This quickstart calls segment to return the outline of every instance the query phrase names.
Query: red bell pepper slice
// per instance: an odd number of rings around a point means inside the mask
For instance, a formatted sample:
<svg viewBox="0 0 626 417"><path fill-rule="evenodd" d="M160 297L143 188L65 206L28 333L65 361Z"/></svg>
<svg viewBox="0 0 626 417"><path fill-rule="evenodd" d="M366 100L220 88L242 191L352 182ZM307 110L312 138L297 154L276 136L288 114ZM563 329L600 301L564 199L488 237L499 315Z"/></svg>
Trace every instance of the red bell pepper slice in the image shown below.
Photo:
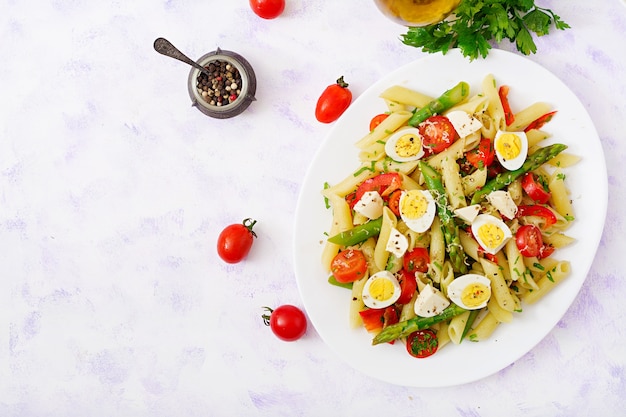
<svg viewBox="0 0 626 417"><path fill-rule="evenodd" d="M530 130L535 129L539 129L542 127L552 119L557 112L558 111L552 111L541 116L534 121L529 124L524 130L524 132L528 132Z"/></svg>
<svg viewBox="0 0 626 417"><path fill-rule="evenodd" d="M549 200L552 194L546 190L540 182L538 182L535 173L529 172L523 175L522 182L522 188L530 198L537 202L541 204L546 204Z"/></svg>
<svg viewBox="0 0 626 417"><path fill-rule="evenodd" d="M514 122L515 118L514 114L511 109L508 99L509 87L504 85L499 88L498 92L501 103L503 107L505 118L506 125L509 126Z"/></svg>
<svg viewBox="0 0 626 417"><path fill-rule="evenodd" d="M542 228L547 229L548 228L557 222L556 215L548 208L544 206L540 205L519 205L517 211L516 218L527 216L538 216L544 218L545 222Z"/></svg>

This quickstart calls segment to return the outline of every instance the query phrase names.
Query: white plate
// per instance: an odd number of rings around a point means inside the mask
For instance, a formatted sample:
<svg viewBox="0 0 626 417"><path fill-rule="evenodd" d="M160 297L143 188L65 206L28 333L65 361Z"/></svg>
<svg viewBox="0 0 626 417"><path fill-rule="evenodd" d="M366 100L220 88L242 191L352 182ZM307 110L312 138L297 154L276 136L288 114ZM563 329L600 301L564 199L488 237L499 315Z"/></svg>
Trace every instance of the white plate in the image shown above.
<svg viewBox="0 0 626 417"><path fill-rule="evenodd" d="M387 382L405 386L436 387L456 385L474 381L500 371L528 352L550 332L567 310L580 290L593 261L602 233L608 203L606 166L600 141L591 119L578 99L558 78L536 63L515 54L493 49L487 59L470 62L456 50L444 55L431 55L402 67L377 82L356 99L332 129L315 156L302 185L297 207L294 242L294 258L297 283L309 318L322 339L350 365L363 373ZM387 110L379 94L390 85L399 84L424 92L434 97L462 80L471 84L471 94L479 91L482 79L491 72L498 83L511 86L509 97L514 110L541 100L549 103L559 112L544 129L553 134L550 142L567 143L569 152L582 156L581 162L565 170L577 220L567 233L577 239L576 243L555 253L558 258L571 261L572 274L550 294L533 306L524 306L523 313L515 314L513 322L501 325L489 340L476 343L466 341L459 345L449 345L429 358L415 359L409 356L401 343L371 346L371 336L363 329L351 329L348 323L349 290L327 284L327 275L321 266L320 256L331 220L331 212L325 206L321 193L325 182L335 184L358 168L358 150L353 144L366 134L371 117Z"/></svg>

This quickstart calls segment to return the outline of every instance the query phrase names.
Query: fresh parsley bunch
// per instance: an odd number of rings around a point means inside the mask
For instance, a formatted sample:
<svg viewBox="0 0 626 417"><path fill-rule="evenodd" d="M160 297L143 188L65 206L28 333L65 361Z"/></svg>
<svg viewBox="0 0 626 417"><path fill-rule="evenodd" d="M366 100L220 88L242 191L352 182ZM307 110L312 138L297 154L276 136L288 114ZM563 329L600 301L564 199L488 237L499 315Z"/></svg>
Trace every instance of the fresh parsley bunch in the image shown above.
<svg viewBox="0 0 626 417"><path fill-rule="evenodd" d="M500 42L505 39L509 39L521 53L528 55L536 52L537 48L531 33L541 36L548 34L553 22L556 29L563 30L571 27L551 10L536 6L534 0L462 0L450 18L438 23L423 27L410 27L407 33L402 36L402 42L407 45L420 48L425 52L433 53L438 52L446 53L449 49L458 47L465 56L473 60L481 56L485 58L492 47L490 41Z"/></svg>

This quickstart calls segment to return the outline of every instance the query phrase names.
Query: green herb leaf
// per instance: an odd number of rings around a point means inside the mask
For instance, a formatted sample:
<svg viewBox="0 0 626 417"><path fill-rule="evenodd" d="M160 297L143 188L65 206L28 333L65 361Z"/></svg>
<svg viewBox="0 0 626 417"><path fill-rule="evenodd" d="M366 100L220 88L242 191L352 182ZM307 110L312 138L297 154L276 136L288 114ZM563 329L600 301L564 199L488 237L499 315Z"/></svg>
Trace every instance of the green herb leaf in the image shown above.
<svg viewBox="0 0 626 417"><path fill-rule="evenodd" d="M420 48L424 52L433 53L438 52L447 53L450 49L458 47L464 55L472 60L481 57L485 58L492 47L492 42L499 43L506 39L514 43L517 49L525 55L534 54L538 50L532 35L541 36L547 35L552 27L562 31L571 27L551 10L536 6L534 0L462 0L450 19L425 27L409 27L407 33L401 36L401 40L404 44Z"/></svg>

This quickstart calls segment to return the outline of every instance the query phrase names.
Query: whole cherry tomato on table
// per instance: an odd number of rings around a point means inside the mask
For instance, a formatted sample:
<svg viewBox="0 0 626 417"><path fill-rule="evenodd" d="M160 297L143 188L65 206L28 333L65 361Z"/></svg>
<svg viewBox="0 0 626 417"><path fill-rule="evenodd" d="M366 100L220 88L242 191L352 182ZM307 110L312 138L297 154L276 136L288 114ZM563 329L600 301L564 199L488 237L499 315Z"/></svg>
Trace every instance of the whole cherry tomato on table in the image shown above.
<svg viewBox="0 0 626 417"><path fill-rule="evenodd" d="M342 76L338 79L336 83L329 86L323 91L317 102L315 113L316 118L319 122L326 123L330 123L338 119L349 106L352 100L352 94Z"/></svg>
<svg viewBox="0 0 626 417"><path fill-rule="evenodd" d="M255 14L262 18L267 19L273 19L279 16L284 11L285 5L285 0L249 0L250 6Z"/></svg>
<svg viewBox="0 0 626 417"><path fill-rule="evenodd" d="M307 327L307 320L305 314L296 306L285 304L273 309L265 306L265 310L270 314L264 314L262 317L264 321L265 325L269 326L274 334L280 339L284 341L294 341L300 338L306 333Z"/></svg>
<svg viewBox="0 0 626 417"><path fill-rule="evenodd" d="M241 261L248 255L256 235L252 229L257 221L247 218L240 224L233 224L226 227L219 235L217 243L217 248L218 254L225 262L232 263L236 263Z"/></svg>

